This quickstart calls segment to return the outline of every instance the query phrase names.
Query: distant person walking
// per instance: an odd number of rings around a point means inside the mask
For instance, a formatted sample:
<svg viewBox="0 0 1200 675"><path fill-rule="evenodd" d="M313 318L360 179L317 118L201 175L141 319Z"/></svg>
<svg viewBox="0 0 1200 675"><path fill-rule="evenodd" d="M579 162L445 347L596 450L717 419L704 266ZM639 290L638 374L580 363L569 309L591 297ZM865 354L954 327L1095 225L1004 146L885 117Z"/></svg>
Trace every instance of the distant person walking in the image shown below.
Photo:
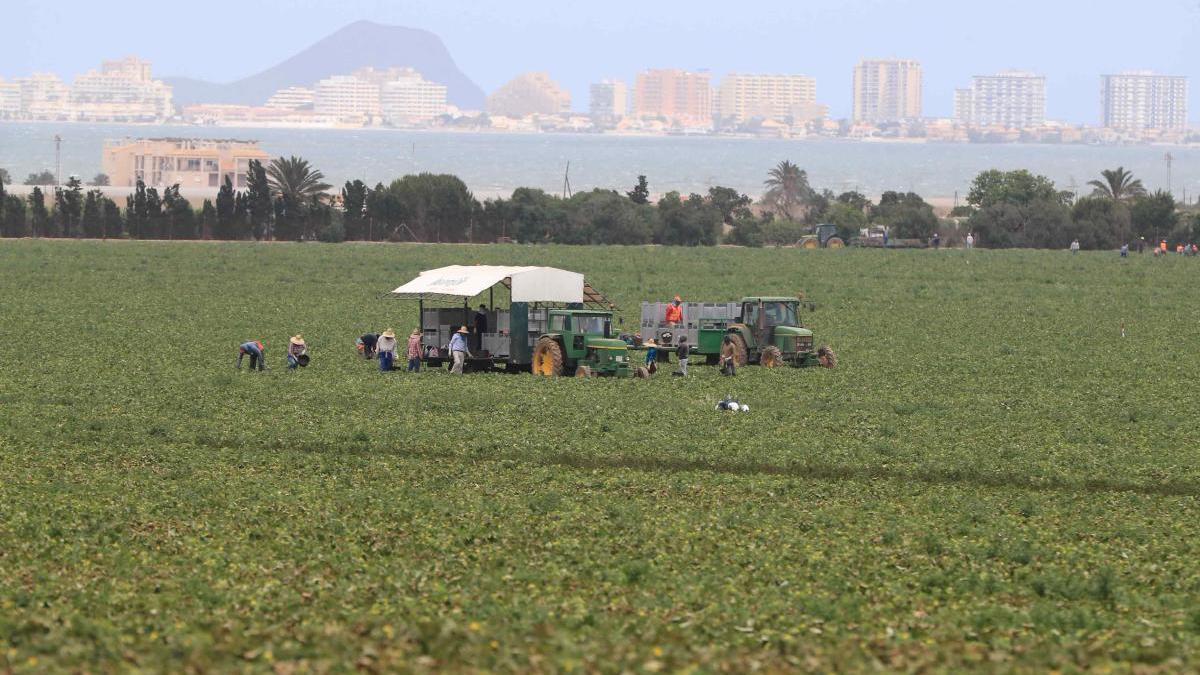
<svg viewBox="0 0 1200 675"><path fill-rule="evenodd" d="M408 338L407 347L407 372L418 372L420 368L421 356L421 339L422 335L420 329L414 329Z"/></svg>
<svg viewBox="0 0 1200 675"><path fill-rule="evenodd" d="M1080 249L1080 245L1078 239L1074 239L1071 243L1069 249L1072 254L1077 254Z"/></svg>
<svg viewBox="0 0 1200 675"><path fill-rule="evenodd" d="M972 250L975 242L974 238L973 233L968 233L968 234L965 240L965 246L967 250Z"/></svg>
<svg viewBox="0 0 1200 675"><path fill-rule="evenodd" d="M239 353L237 363L237 369L241 370L243 358L248 355L249 357L249 368L252 372L256 368L260 371L265 370L265 347L261 341L250 341L242 343L239 347Z"/></svg>
<svg viewBox="0 0 1200 675"><path fill-rule="evenodd" d="M687 342L686 334L679 337L679 343L676 352L679 363L679 370L673 374L684 377L688 376L687 367L688 369L688 361L690 353L690 348Z"/></svg>
<svg viewBox="0 0 1200 675"><path fill-rule="evenodd" d="M397 346L397 341L393 329L386 329L380 336L376 345L376 352L379 363L379 371L386 372L393 370L396 356Z"/></svg>
<svg viewBox="0 0 1200 675"><path fill-rule="evenodd" d="M465 360L469 354L466 337L470 334L465 324L459 328L451 338L449 344L449 350L451 354L452 361L451 374L463 374Z"/></svg>
<svg viewBox="0 0 1200 675"><path fill-rule="evenodd" d="M941 240L940 237L940 233L935 231L932 237L932 245L934 249L939 249Z"/></svg>
<svg viewBox="0 0 1200 675"><path fill-rule="evenodd" d="M1123 244L1120 249L1120 258L1127 258L1129 253L1129 244Z"/></svg>
<svg viewBox="0 0 1200 675"><path fill-rule="evenodd" d="M289 370L293 370L302 364L306 366L308 360L306 343L301 335L298 334L290 338L289 345L286 355Z"/></svg>

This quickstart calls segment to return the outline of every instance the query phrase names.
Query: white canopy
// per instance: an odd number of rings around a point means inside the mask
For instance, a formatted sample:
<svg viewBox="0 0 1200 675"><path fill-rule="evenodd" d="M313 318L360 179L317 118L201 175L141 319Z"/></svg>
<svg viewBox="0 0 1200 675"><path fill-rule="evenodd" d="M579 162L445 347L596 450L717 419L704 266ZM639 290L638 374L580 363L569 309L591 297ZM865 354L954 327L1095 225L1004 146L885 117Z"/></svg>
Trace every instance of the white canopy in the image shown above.
<svg viewBox="0 0 1200 675"><path fill-rule="evenodd" d="M585 301L584 278L581 274L551 267L513 266L470 266L454 265L422 272L418 277L392 291L394 297L408 299L453 301L471 298L506 280L510 280L511 298L512 302L538 302L581 303Z"/></svg>

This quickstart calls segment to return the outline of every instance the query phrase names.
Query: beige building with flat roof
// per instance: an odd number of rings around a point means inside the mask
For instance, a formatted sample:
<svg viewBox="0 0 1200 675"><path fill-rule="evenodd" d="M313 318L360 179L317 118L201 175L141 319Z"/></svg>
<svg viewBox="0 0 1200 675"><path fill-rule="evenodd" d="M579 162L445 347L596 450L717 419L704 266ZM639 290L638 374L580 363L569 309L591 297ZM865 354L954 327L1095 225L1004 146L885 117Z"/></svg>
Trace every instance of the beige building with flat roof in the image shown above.
<svg viewBox="0 0 1200 675"><path fill-rule="evenodd" d="M339 118L358 117L372 118L380 115L380 85L368 79L354 75L337 75L319 81L315 87L314 110L318 115L326 115Z"/></svg>
<svg viewBox="0 0 1200 675"><path fill-rule="evenodd" d="M209 139L160 138L156 139L125 139L105 142L101 168L109 177L111 186L133 186L141 179L147 186L164 187L178 184L182 189L194 188L217 189L227 176L235 188L244 188L250 161L255 159L266 164L271 157L260 148L257 141Z"/></svg>
<svg viewBox="0 0 1200 675"><path fill-rule="evenodd" d="M413 125L428 122L447 113L447 86L425 80L417 71L409 69L397 75L382 85L381 94L381 112L386 123L397 126Z"/></svg>
<svg viewBox="0 0 1200 675"><path fill-rule="evenodd" d="M1011 129L1022 129L1042 126L1046 120L1046 81L1044 76L1022 71L1008 70L992 75L974 77L971 88L955 90L955 119L959 124L975 127L999 126Z"/></svg>
<svg viewBox="0 0 1200 675"><path fill-rule="evenodd" d="M538 114L548 115L569 112L571 108L571 97L569 92L563 89L544 72L523 73L507 83L487 97L486 106L487 112L491 114L515 118Z"/></svg>
<svg viewBox="0 0 1200 675"><path fill-rule="evenodd" d="M589 90L590 94L589 109L591 116L598 119L611 121L620 119L627 114L629 107L628 89L626 83L620 80L604 80L598 83L591 84Z"/></svg>
<svg viewBox="0 0 1200 675"><path fill-rule="evenodd" d="M916 120L922 116L922 69L920 63L914 60L892 59L878 60L864 59L856 65L853 75L853 121L868 123Z"/></svg>
<svg viewBox="0 0 1200 675"><path fill-rule="evenodd" d="M798 122L807 122L824 116L823 107L816 104L816 83L813 77L802 75L759 75L730 73L721 82L718 92L718 114L722 119L735 121L740 124L755 118L766 120L783 121L789 119Z"/></svg>
<svg viewBox="0 0 1200 675"><path fill-rule="evenodd" d="M174 113L172 88L161 81L152 80L150 62L130 56L119 60L104 61L100 70L93 70L75 78L70 90L70 109L72 118L85 121L153 121L171 117Z"/></svg>
<svg viewBox="0 0 1200 675"><path fill-rule="evenodd" d="M315 92L312 88L300 87L286 87L275 92L266 102L265 107L278 110L312 110L314 106Z"/></svg>
<svg viewBox="0 0 1200 675"><path fill-rule="evenodd" d="M712 126L712 92L709 72L691 72L678 69L651 69L639 73L636 78L634 102L635 114L639 117L663 117L683 125L707 128Z"/></svg>

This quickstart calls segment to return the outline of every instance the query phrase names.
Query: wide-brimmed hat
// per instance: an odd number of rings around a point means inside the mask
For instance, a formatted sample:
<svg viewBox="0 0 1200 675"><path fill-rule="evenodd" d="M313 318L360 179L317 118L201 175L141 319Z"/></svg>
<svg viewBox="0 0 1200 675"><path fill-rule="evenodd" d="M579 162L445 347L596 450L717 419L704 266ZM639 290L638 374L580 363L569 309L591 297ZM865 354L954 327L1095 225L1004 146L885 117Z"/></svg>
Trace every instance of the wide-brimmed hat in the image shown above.
<svg viewBox="0 0 1200 675"><path fill-rule="evenodd" d="M300 334L295 335L290 338L290 343L294 345L304 345L306 344L304 340Z"/></svg>
<svg viewBox="0 0 1200 675"><path fill-rule="evenodd" d="M654 339L650 339L643 342L643 346L652 347L656 347L658 346L655 340Z"/></svg>
<svg viewBox="0 0 1200 675"><path fill-rule="evenodd" d="M414 336L421 335L422 331L419 329L414 329L410 334L410 336Z"/></svg>
<svg viewBox="0 0 1200 675"><path fill-rule="evenodd" d="M676 294L673 299L673 300L678 302L681 301L681 296L677 294Z"/></svg>
<svg viewBox="0 0 1200 675"><path fill-rule="evenodd" d="M466 326L462 326L455 332L462 334L467 334L470 332L469 331Z"/></svg>
<svg viewBox="0 0 1200 675"><path fill-rule="evenodd" d="M387 329L382 333L382 337L389 338L395 338L395 333L393 329Z"/></svg>

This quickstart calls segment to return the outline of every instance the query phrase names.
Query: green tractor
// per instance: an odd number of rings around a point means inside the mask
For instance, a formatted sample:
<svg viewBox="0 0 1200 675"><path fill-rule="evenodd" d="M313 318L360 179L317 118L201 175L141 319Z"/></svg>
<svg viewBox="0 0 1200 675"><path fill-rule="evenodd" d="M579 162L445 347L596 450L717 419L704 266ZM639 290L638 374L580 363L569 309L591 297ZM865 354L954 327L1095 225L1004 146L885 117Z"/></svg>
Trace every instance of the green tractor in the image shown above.
<svg viewBox="0 0 1200 675"><path fill-rule="evenodd" d="M612 312L577 309L550 309L548 315L547 331L538 338L534 347L531 366L533 374L554 377L573 372L577 378L595 375L625 377L649 377L645 367L632 367L627 344L623 341L612 337Z"/></svg>
<svg viewBox="0 0 1200 675"><path fill-rule="evenodd" d="M735 363L740 367L750 363L757 363L765 367L788 365L802 367L819 365L830 368L836 367L836 356L827 345L814 350L813 332L801 325L798 312L800 302L797 298L777 297L748 297L742 299L740 312L736 321L724 330L732 339Z"/></svg>

